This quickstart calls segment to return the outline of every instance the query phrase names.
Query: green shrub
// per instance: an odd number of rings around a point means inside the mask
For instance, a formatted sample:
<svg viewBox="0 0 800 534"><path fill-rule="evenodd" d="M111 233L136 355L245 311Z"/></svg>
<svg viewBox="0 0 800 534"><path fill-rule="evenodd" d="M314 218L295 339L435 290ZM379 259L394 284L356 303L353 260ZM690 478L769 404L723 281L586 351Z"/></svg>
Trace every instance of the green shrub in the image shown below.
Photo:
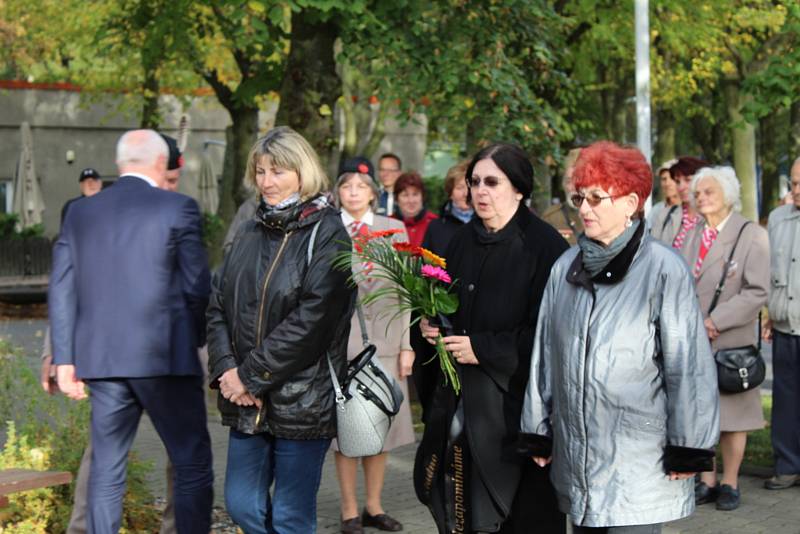
<svg viewBox="0 0 800 534"><path fill-rule="evenodd" d="M0 469L16 467L43 470L70 471L74 478L71 484L13 494L9 497L9 506L0 517L0 533L56 534L66 531L72 507L75 479L88 438L89 418L89 403L72 401L61 395L47 395L42 391L37 374L19 351L12 349L7 342L0 340L0 421L6 421L5 436L0 436ZM150 466L131 455L128 465L128 481L122 532L151 532L157 530L160 519L158 511L153 507L153 497L146 485L145 479Z"/></svg>
<svg viewBox="0 0 800 534"><path fill-rule="evenodd" d="M426 192L425 207L430 211L438 214L445 203L448 199L444 189L444 180L442 177L434 176L423 177Z"/></svg>
<svg viewBox="0 0 800 534"><path fill-rule="evenodd" d="M19 220L18 215L14 213L0 213L0 238L20 238L39 237L44 235L44 227L41 223L17 230L17 224Z"/></svg>

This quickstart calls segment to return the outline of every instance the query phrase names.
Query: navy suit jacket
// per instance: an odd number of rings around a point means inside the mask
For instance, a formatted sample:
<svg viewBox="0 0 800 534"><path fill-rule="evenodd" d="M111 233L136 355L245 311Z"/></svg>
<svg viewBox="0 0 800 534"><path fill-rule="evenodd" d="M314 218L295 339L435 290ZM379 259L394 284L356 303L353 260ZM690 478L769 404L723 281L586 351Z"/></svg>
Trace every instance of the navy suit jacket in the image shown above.
<svg viewBox="0 0 800 534"><path fill-rule="evenodd" d="M207 255L203 246L201 216L196 202L188 196L159 189L134 176L122 176L113 186L73 204L68 211L53 250L53 263L48 297L54 364L75 364L78 379L124 378L202 374L196 348L204 343L206 307L210 289Z"/></svg>

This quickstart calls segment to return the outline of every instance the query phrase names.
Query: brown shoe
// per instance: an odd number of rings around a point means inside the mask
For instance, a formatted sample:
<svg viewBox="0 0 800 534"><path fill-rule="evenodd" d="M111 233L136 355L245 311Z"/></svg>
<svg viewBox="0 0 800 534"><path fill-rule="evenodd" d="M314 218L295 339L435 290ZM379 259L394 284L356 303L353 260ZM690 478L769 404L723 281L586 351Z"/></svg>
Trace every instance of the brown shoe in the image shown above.
<svg viewBox="0 0 800 534"><path fill-rule="evenodd" d="M346 520L342 519L341 524L341 534L364 534L361 518L357 516Z"/></svg>
<svg viewBox="0 0 800 534"><path fill-rule="evenodd" d="M800 475L794 474L785 474L783 475L776 475L765 481L764 486L766 489L773 490L787 489L795 485L800 485Z"/></svg>
<svg viewBox="0 0 800 534"><path fill-rule="evenodd" d="M400 531L404 528L401 523L385 513L374 515L370 515L364 508L361 519L364 527L373 527L383 531L388 531L395 532Z"/></svg>

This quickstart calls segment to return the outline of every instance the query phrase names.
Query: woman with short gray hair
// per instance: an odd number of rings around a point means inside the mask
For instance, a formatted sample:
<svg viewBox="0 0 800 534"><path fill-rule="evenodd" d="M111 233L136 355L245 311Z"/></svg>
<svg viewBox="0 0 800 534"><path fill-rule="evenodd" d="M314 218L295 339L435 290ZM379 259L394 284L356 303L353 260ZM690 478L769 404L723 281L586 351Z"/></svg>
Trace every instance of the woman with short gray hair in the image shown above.
<svg viewBox="0 0 800 534"><path fill-rule="evenodd" d="M759 311L766 304L769 284L769 245L766 231L740 214L740 182L731 166L705 167L696 173L691 183L691 193L696 211L703 217L704 223L697 226L689 233L681 253L688 263L694 277L697 295L704 318L704 325L714 351L757 344ZM738 473L746 446L747 432L763 428L764 424L759 387L741 393L731 394L720 392L720 446L724 467L721 483L717 485L715 471L704 472L695 489L696 503L701 504L716 501L717 510L735 510L739 505ZM712 301L728 262L723 289L712 311Z"/></svg>

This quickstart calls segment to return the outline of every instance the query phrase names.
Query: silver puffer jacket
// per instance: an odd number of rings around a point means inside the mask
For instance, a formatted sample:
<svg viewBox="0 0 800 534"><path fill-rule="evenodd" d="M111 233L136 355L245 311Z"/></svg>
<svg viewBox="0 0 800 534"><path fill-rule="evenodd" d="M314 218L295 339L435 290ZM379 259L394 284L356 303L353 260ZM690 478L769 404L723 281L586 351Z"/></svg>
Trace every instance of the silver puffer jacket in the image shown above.
<svg viewBox="0 0 800 534"><path fill-rule="evenodd" d="M624 272L602 272L591 281L581 266L578 246L568 250L554 266L542 302L521 423L521 436L552 438L552 479L562 509L577 526L597 527L661 523L690 515L694 511L693 480L670 481L667 471L690 472L709 468L719 433L717 373L688 269L677 253L646 235L632 250Z"/></svg>

